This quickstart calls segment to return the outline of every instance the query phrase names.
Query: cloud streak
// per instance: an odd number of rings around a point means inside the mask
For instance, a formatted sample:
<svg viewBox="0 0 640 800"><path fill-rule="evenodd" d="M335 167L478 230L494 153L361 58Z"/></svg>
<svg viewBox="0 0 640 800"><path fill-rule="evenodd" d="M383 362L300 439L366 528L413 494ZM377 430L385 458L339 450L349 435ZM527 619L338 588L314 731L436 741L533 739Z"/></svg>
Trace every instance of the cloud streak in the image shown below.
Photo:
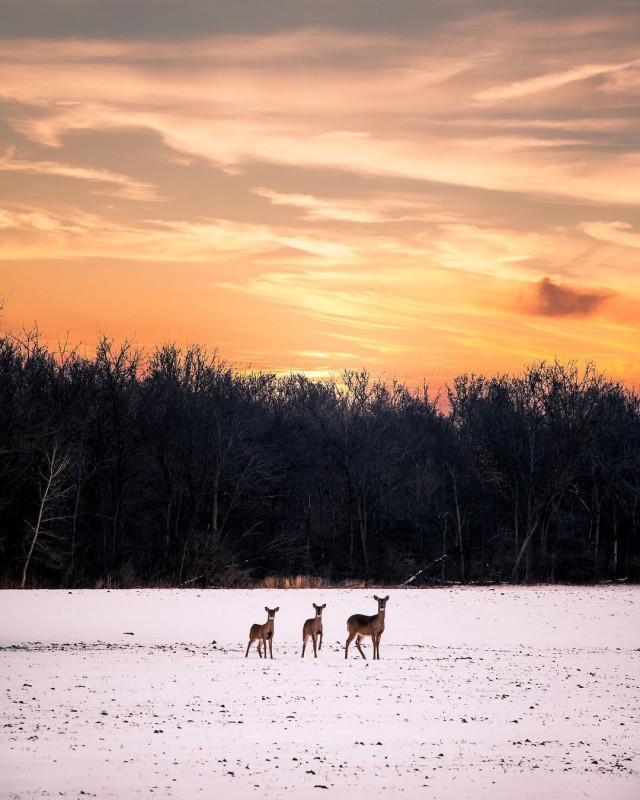
<svg viewBox="0 0 640 800"><path fill-rule="evenodd" d="M151 184L136 180L126 175L119 174L105 170L84 167L53 161L32 161L14 157L14 148L10 146L0 158L0 172L11 173L20 173L41 176L67 178L96 184L95 191L100 191L114 193L124 199L147 201L160 199L157 195L155 187Z"/></svg>
<svg viewBox="0 0 640 800"><path fill-rule="evenodd" d="M572 82L586 80L594 77L613 74L640 65L640 60L636 59L620 63L606 64L590 64L577 67L561 72L545 74L517 82L511 83L505 86L484 90L475 94L475 99L481 101L494 101L514 99L541 92L553 90Z"/></svg>

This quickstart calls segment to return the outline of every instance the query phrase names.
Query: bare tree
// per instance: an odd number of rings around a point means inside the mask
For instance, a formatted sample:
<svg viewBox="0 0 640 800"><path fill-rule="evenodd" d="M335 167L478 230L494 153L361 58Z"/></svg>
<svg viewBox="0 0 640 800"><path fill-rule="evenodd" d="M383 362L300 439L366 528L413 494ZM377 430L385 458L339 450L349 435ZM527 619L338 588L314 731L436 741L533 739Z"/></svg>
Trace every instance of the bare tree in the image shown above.
<svg viewBox="0 0 640 800"><path fill-rule="evenodd" d="M365 369L315 382L301 375L279 376L237 370L203 347L163 345L148 357L130 343L101 338L92 358L80 353L63 338L51 351L36 328L0 338L0 579L25 587L57 571L60 584L82 586L196 582L239 585L261 577L307 575L333 582L346 579L422 582L451 580L578 581L640 579L640 397L587 365L579 369L574 362L536 363L516 376L459 376L439 401L393 380L373 379Z"/></svg>
<svg viewBox="0 0 640 800"><path fill-rule="evenodd" d="M21 588L25 587L30 563L39 539L50 524L61 518L55 514L56 505L70 490L72 486L65 486L63 482L63 476L69 465L70 461L68 454L61 453L58 445L54 443L45 454L44 465L37 470L41 479L39 494L38 514L35 524L30 525L32 532L30 546L25 561L22 573Z"/></svg>

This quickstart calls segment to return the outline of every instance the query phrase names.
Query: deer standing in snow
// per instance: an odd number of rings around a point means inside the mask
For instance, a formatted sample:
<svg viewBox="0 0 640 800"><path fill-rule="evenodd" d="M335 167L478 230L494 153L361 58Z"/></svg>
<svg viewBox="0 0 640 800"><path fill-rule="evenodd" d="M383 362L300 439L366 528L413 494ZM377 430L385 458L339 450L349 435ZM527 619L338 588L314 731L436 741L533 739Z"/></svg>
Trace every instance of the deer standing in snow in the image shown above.
<svg viewBox="0 0 640 800"><path fill-rule="evenodd" d="M306 620L303 626L303 640L302 657L304 657L306 646L309 636L312 638L314 653L314 657L317 657L317 649L321 649L323 636L322 615L322 610L326 607L326 603L320 606L313 603L316 613L315 618L311 618ZM318 635L319 637L319 645L316 647Z"/></svg>
<svg viewBox="0 0 640 800"><path fill-rule="evenodd" d="M263 624L256 623L251 626L249 634L249 641L246 652L245 657L247 657L251 646L254 641L258 641L257 647L259 655L262 659L261 642L264 648L264 657L267 658L267 641L269 645L270 658L273 659L272 648L272 643L274 632L274 623L275 615L279 608L271 609L264 607L268 614L267 622Z"/></svg>
<svg viewBox="0 0 640 800"><path fill-rule="evenodd" d="M363 637L368 636L372 637L373 647L373 659L380 660L379 647L380 639L385 627L385 607L389 597L388 595L384 598L374 597L378 604L378 612L375 616L370 616L359 614L352 615L347 621L348 638L346 642L345 651L345 658L348 658L348 648L353 639L356 638L356 646L363 658L367 658L359 645Z"/></svg>

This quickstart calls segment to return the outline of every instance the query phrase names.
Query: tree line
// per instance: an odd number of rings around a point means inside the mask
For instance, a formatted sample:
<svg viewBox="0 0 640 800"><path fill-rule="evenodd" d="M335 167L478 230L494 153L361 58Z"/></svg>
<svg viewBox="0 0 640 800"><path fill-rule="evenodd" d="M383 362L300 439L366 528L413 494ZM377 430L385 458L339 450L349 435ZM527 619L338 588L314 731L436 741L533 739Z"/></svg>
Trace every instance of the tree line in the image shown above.
<svg viewBox="0 0 640 800"><path fill-rule="evenodd" d="M66 346L47 347L36 329L18 337L0 336L0 577L4 586L82 587L152 585L245 586L272 576L303 575L333 583L351 580L415 584L447 582L583 582L638 579L640 572L640 396L587 364L582 370L575 362L534 363L518 376L459 375L437 398L394 380L374 379L368 372L348 370L328 380L241 371L202 347L165 344L146 354L131 343L102 338L90 357Z"/></svg>

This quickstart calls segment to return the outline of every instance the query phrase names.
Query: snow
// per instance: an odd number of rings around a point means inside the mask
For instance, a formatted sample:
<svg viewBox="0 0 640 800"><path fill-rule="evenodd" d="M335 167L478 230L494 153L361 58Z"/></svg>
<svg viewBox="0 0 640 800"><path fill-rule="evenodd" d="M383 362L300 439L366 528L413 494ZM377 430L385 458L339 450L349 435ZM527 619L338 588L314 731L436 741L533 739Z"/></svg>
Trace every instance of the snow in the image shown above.
<svg viewBox="0 0 640 800"><path fill-rule="evenodd" d="M295 796L365 800L377 797L531 799L550 797L630 800L640 798L640 586L601 587L300 590L0 591L0 685L2 700L0 735L0 798L80 797L271 798ZM375 614L374 594L390 594L379 661L370 661L371 639L365 639L366 662L352 647L345 662L346 618L354 613ZM255 648L244 658L250 625L268 619L264 607L281 606L275 620L274 661L260 659ZM314 614L312 603L324 604L324 644L316 660L309 646L304 661L300 658L303 621Z"/></svg>

